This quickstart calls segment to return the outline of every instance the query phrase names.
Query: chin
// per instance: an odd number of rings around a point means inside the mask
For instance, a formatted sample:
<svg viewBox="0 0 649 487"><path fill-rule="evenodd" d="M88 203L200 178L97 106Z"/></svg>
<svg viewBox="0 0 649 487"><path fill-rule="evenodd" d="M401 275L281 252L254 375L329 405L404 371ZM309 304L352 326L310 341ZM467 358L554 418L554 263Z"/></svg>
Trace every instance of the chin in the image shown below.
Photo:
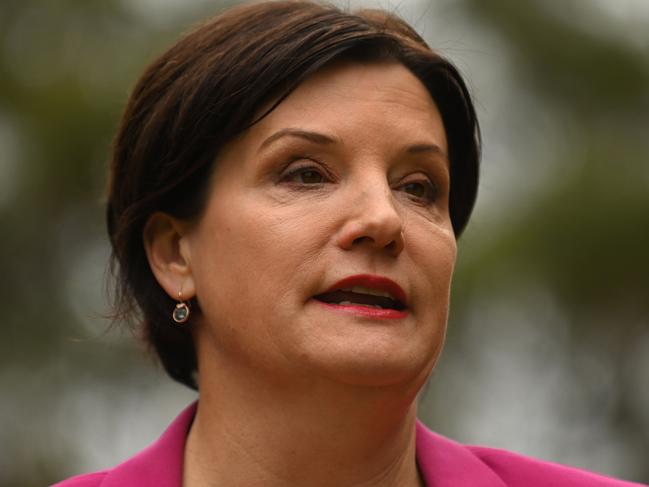
<svg viewBox="0 0 649 487"><path fill-rule="evenodd" d="M356 367L343 370L338 370L338 375L334 378L339 382L351 386L375 388L402 388L410 390L414 387L418 390L425 382L430 372L423 374L422 370L408 369L401 367L388 367L381 365L362 364Z"/></svg>
<svg viewBox="0 0 649 487"><path fill-rule="evenodd" d="M322 349L311 365L320 370L322 374L337 382L348 385L370 387L401 387L411 390L414 386L418 390L425 382L436 362L441 350L441 345L423 350L419 347L397 346L393 345L365 343L361 346L351 347L347 346L344 350L337 350L329 354L322 356Z"/></svg>

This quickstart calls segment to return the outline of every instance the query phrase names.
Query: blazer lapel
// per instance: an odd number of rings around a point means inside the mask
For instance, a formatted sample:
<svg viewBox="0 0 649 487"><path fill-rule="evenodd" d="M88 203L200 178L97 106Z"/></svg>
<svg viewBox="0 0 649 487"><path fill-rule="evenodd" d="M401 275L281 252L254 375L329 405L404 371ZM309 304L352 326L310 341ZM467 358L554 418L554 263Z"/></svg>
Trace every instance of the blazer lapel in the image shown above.
<svg viewBox="0 0 649 487"><path fill-rule="evenodd" d="M418 467L423 477L427 487L455 487L460 486L483 487L507 487L505 483L484 463L466 447L454 441L437 434L427 429L421 422L417 421L416 430L416 451Z"/></svg>
<svg viewBox="0 0 649 487"><path fill-rule="evenodd" d="M183 462L185 442L192 422L195 415L197 403L195 402L189 406L175 419L158 440L132 458L110 470L102 482L100 487L182 487Z"/></svg>

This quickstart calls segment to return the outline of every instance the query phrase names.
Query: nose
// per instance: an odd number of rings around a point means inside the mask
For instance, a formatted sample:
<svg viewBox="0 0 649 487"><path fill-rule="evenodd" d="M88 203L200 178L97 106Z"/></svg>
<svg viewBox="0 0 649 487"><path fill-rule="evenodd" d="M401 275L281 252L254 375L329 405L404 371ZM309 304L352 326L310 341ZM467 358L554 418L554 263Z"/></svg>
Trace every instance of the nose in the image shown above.
<svg viewBox="0 0 649 487"><path fill-rule="evenodd" d="M404 224L403 217L395 203L394 198L387 182L375 183L377 184L366 185L353 197L347 199L345 213L348 213L336 237L338 246L347 251L365 247L378 251L383 251L395 258L404 250Z"/></svg>

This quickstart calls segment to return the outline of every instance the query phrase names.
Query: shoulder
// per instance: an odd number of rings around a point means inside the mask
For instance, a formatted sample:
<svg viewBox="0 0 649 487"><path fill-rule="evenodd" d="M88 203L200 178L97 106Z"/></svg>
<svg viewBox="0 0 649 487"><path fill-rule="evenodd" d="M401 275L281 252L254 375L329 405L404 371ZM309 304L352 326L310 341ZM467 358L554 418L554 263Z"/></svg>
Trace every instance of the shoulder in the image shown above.
<svg viewBox="0 0 649 487"><path fill-rule="evenodd" d="M501 449L478 446L468 446L457 442L429 430L421 422L417 422L416 441L416 450L418 466L426 484L444 487L454 487L460 485L467 485L485 487L642 487L642 484L618 480L598 474L554 463L536 459Z"/></svg>
<svg viewBox="0 0 649 487"><path fill-rule="evenodd" d="M546 487L636 487L643 485L635 483L616 479L599 474L551 462L536 459L501 449L476 446L465 447L470 451L501 478L507 486Z"/></svg>
<svg viewBox="0 0 649 487"><path fill-rule="evenodd" d="M92 473L75 476L52 485L51 487L99 487L102 483L108 472L109 471L100 471Z"/></svg>
<svg viewBox="0 0 649 487"><path fill-rule="evenodd" d="M127 486L150 487L179 487L182 483L182 469L185 440L196 411L196 403L193 403L184 410L168 427L159 439L132 457L112 468L74 477L55 484L50 487L123 487Z"/></svg>

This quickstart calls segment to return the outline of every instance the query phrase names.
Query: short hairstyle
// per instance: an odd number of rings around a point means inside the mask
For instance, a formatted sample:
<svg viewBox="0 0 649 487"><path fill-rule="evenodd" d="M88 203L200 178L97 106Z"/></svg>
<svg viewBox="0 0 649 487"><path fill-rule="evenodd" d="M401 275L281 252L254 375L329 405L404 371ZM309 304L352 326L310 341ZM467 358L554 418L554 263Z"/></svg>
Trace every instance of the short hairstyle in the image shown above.
<svg viewBox="0 0 649 487"><path fill-rule="evenodd" d="M199 218L205 205L213 164L223 146L271 111L311 74L336 59L363 62L394 60L405 66L425 85L439 109L448 139L450 167L450 217L456 237L460 235L468 220L476 198L479 171L480 139L476 114L467 88L457 69L447 60L432 50L410 26L393 14L378 10L362 10L352 13L310 1L297 0L264 2L232 8L194 29L150 64L137 82L128 102L114 141L108 191L107 226L112 246L111 268L115 277L115 317L138 321L145 340L158 356L167 373L174 379L194 389L198 388L196 379L197 359L190 331L187 327L174 325L170 317L175 303L158 284L149 266L143 243L143 229L149 217L158 210L186 220ZM272 107L253 120L269 102Z"/></svg>

